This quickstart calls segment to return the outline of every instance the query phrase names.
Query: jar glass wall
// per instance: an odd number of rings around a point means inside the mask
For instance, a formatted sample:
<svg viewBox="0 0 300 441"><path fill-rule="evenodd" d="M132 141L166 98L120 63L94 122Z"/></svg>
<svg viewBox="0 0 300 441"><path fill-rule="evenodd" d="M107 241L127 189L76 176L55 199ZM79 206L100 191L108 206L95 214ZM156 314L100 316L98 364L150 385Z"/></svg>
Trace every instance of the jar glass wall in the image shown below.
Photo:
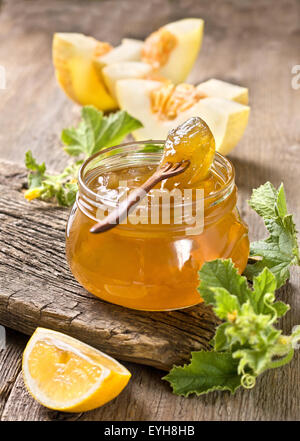
<svg viewBox="0 0 300 441"><path fill-rule="evenodd" d="M90 292L104 300L130 308L155 311L169 310L189 307L202 301L196 288L199 286L198 272L204 262L219 258L231 258L241 273L245 269L249 252L248 228L240 218L236 205L237 192L234 180L234 170L230 161L217 153L213 166L215 173L222 177L222 188L203 197L203 231L191 234L185 225L176 223L171 215L170 223L163 223L160 215L158 223L122 224L105 233L93 234L89 231L99 217L98 213L105 208L111 209L118 205L114 199L95 191L92 184L105 173L112 173L123 168L132 169L142 166L156 166L160 160L163 142L159 141L129 143L107 149L89 158L81 167L79 179L79 190L76 201L69 217L66 234L66 252L71 271L80 284ZM159 209L163 208L163 202L158 200ZM182 207L188 202L182 200Z"/></svg>

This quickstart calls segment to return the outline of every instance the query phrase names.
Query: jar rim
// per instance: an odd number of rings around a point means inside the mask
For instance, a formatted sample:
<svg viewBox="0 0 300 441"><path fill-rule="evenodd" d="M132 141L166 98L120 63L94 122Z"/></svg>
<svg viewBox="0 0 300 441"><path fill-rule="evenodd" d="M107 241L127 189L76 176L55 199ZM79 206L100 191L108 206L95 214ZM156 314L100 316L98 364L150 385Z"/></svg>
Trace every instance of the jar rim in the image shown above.
<svg viewBox="0 0 300 441"><path fill-rule="evenodd" d="M96 199L99 195L95 192L89 188L84 179L84 173L88 165L99 156L121 148L135 146L151 144L159 145L158 144L164 145L165 141L161 140L146 140L144 141L132 141L109 147L98 152L92 155L84 161L79 170L78 176L79 188L81 187L89 196ZM223 188L217 190L202 198L203 200L216 199L220 196L224 195L231 186L232 188L235 181L235 170L233 165L231 161L227 158L218 152L216 152L215 157L213 163L214 164L217 158L221 161L228 171L228 178L222 187Z"/></svg>

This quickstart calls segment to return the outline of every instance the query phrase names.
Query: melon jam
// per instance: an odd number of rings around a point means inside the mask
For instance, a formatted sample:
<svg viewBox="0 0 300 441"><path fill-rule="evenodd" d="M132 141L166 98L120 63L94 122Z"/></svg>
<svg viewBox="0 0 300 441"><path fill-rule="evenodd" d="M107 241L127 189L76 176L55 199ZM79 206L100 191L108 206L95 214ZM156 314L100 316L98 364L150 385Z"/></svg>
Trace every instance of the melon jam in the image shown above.
<svg viewBox="0 0 300 441"><path fill-rule="evenodd" d="M232 163L220 154L216 153L212 166L206 179L194 184L194 188L203 188L204 225L202 233L189 234L185 224L176 224L172 218L172 211L176 204L182 207L188 202L171 202L170 223L163 223L161 212L157 223L121 224L108 231L93 235L89 230L96 223L99 210L116 207L126 181L128 189L138 186L153 174L161 160L164 144L162 140L124 144L104 150L88 159L83 165L79 174L79 189L76 202L70 214L66 232L66 254L72 273L81 285L96 296L108 302L139 310L160 311L184 308L197 304L202 301L197 289L199 284L198 271L204 262L219 258L231 258L240 272L244 270L247 262L249 250L248 229L241 219L236 207L237 191L234 180L234 171ZM159 200L156 208L162 209L164 202ZM163 188L161 182L157 188Z"/></svg>

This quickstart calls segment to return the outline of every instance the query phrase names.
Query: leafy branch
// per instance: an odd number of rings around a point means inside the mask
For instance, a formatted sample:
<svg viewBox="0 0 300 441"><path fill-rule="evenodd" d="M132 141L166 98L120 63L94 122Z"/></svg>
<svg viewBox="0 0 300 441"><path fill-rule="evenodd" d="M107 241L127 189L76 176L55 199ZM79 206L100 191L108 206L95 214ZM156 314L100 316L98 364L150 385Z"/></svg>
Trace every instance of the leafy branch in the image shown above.
<svg viewBox="0 0 300 441"><path fill-rule="evenodd" d="M79 169L85 159L91 155L111 146L120 144L124 138L133 131L143 126L138 120L132 117L126 111L120 111L105 117L103 113L92 106L86 106L82 108L81 119L77 127L68 128L62 131L61 140L65 146L64 149L70 156L80 158L68 164L62 173L53 175L46 173L46 163L38 164L34 158L30 150L26 152L25 161L25 165L29 171L28 178L28 189L25 193L25 199L30 200L37 198L44 200L55 200L59 205L66 206L71 206L75 201L77 190L78 190L77 179Z"/></svg>
<svg viewBox="0 0 300 441"><path fill-rule="evenodd" d="M246 277L239 274L232 261L219 259L205 263L199 272L200 285L198 289L201 296L207 304L211 305L216 315L223 321L217 328L211 344L213 350L193 352L190 364L181 367L175 365L165 378L171 385L175 394L186 396L193 393L200 395L216 390L229 390L232 394L241 386L248 389L254 387L257 377L267 370L280 367L290 362L293 357L295 346L300 339L300 326L296 326L290 335L283 335L282 330L278 329L278 320L288 312L290 306L283 302L275 300L275 290L284 284L288 278L290 265L299 265L299 252L294 222L291 214L287 214L287 209L283 186L282 184L277 191L269 182L254 191L249 203L252 208L263 218L270 235L267 239L251 244L251 255L260 256L261 260L247 267L245 273L253 282L252 288L249 287Z"/></svg>
<svg viewBox="0 0 300 441"><path fill-rule="evenodd" d="M283 184L276 190L274 186L268 182L253 191L249 204L264 220L266 227L270 234L267 239L251 243L250 256L258 257L262 258L254 264L248 264L244 273L248 279L252 280L254 276L259 274L265 267L269 268L276 277L277 289L285 284L290 275L289 268L294 265L300 265L300 259L297 238L297 233L292 215L288 214Z"/></svg>

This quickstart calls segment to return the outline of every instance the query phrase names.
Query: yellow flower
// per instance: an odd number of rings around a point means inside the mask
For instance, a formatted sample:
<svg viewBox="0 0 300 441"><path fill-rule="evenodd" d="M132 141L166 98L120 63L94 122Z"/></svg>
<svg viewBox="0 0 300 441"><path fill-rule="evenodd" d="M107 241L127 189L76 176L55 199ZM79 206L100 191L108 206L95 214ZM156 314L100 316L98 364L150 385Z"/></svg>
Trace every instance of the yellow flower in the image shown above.
<svg viewBox="0 0 300 441"><path fill-rule="evenodd" d="M235 321L237 317L237 312L235 309L232 313L228 313L227 315L228 321L232 322L231 323L235 322Z"/></svg>
<svg viewBox="0 0 300 441"><path fill-rule="evenodd" d="M41 189L39 188L32 188L34 189L30 189L25 192L24 197L29 201L30 201L37 198L41 195Z"/></svg>

